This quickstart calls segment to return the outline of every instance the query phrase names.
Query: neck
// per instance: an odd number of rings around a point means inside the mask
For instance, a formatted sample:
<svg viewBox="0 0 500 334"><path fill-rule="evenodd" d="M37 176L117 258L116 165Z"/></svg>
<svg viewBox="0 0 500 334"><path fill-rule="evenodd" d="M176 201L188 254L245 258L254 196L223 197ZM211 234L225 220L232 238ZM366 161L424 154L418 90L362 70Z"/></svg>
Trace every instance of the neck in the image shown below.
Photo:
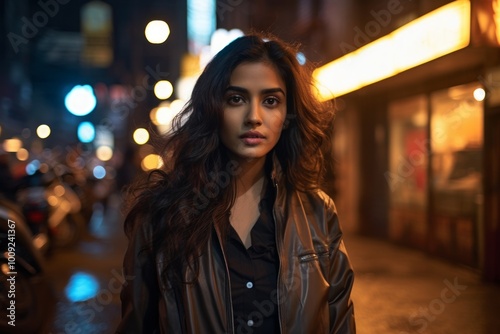
<svg viewBox="0 0 500 334"><path fill-rule="evenodd" d="M260 193L265 177L265 159L255 159L246 161L240 164L241 172L237 175L236 182L236 196L238 197L248 192L248 190L252 189L255 191Z"/></svg>

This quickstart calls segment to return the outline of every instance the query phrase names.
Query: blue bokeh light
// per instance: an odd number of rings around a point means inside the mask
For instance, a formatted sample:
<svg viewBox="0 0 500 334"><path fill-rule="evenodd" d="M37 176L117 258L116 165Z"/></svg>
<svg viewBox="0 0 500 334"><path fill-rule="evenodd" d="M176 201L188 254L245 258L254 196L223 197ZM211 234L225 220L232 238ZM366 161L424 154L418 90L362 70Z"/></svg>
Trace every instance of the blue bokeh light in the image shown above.
<svg viewBox="0 0 500 334"><path fill-rule="evenodd" d="M82 143L89 143L93 141L95 137L96 131L94 125L90 122L85 121L79 124L77 132L78 138Z"/></svg>
<svg viewBox="0 0 500 334"><path fill-rule="evenodd" d="M25 169L27 174L29 175L33 175L40 167L40 163L39 161L35 159L26 165Z"/></svg>
<svg viewBox="0 0 500 334"><path fill-rule="evenodd" d="M106 171L104 167L99 165L97 166L95 166L93 170L93 174L95 178L100 179L104 178L106 175Z"/></svg>
<svg viewBox="0 0 500 334"><path fill-rule="evenodd" d="M69 301L74 302L79 302L87 300L96 297L99 289L99 284L97 280L93 275L83 272L75 272L71 277L68 283L65 288L65 294Z"/></svg>
<svg viewBox="0 0 500 334"><path fill-rule="evenodd" d="M90 85L75 85L71 90L65 97L65 105L69 112L77 116L84 116L88 114L93 111L97 104L97 100L92 88Z"/></svg>

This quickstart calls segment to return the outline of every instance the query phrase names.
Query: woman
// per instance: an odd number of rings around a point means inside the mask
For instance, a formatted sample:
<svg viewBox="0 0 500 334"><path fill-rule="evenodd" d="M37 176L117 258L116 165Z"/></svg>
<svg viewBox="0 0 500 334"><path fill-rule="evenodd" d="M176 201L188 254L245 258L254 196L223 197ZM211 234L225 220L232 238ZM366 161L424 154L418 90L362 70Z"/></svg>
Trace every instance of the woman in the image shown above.
<svg viewBox="0 0 500 334"><path fill-rule="evenodd" d="M166 137L163 149L166 167L150 174L147 183L136 191L125 222L129 245L124 262L124 273L127 279L122 292L122 319L117 333L355 333L353 308L350 298L353 274L342 240L342 236L333 202L319 188L328 128L332 122L332 110L319 104L312 93L310 77L295 58L296 49L274 38L264 40L261 36L251 35L238 38L218 53L206 67L194 87L191 100L175 121L173 132Z"/></svg>

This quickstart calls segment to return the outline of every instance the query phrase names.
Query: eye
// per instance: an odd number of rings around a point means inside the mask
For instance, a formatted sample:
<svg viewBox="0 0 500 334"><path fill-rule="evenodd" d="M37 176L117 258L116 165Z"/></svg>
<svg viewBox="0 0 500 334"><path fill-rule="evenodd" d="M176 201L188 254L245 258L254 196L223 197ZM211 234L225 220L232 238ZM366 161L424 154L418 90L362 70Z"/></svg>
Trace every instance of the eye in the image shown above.
<svg viewBox="0 0 500 334"><path fill-rule="evenodd" d="M280 100L278 98L274 97L268 97L264 99L264 104L272 107L277 106L280 102Z"/></svg>
<svg viewBox="0 0 500 334"><path fill-rule="evenodd" d="M239 95L230 95L227 99L227 103L231 105L239 105L243 103L244 101L243 97Z"/></svg>

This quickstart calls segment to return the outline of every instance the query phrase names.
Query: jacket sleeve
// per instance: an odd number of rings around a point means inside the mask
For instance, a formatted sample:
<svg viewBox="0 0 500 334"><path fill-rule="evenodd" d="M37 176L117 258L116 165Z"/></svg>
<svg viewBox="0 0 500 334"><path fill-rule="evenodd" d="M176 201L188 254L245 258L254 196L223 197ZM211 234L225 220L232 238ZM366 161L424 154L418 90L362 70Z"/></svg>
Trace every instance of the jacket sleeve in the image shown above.
<svg viewBox="0 0 500 334"><path fill-rule="evenodd" d="M133 229L131 233L127 233L129 243L124 257L123 266L124 281L121 292L122 312L122 318L115 333L132 333L136 334L141 333L160 333L158 311L159 305L158 300L160 295L159 291L156 271L154 257L149 250L145 248L151 240L152 233L146 228L146 224L136 221Z"/></svg>
<svg viewBox="0 0 500 334"><path fill-rule="evenodd" d="M327 223L329 234L330 267L328 273L329 277L330 289L328 299L329 303L330 321L330 333L341 334L351 334L356 332L353 304L350 297L354 279L354 273L347 254L342 237L342 232L340 227L336 210L332 200L329 197L326 202L327 210Z"/></svg>

